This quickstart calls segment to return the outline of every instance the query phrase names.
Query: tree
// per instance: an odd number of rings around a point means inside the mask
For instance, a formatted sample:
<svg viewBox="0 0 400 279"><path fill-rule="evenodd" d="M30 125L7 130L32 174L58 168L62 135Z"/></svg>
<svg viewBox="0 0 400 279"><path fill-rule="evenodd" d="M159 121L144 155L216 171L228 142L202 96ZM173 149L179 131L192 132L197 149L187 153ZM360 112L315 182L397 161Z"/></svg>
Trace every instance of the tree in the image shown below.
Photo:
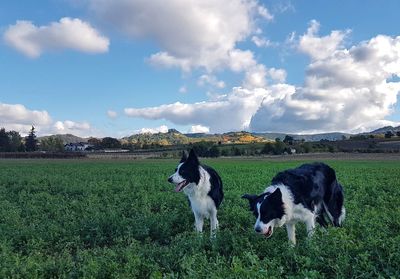
<svg viewBox="0 0 400 279"><path fill-rule="evenodd" d="M88 139L88 143L94 146L94 149L101 149L102 144L102 140L92 137Z"/></svg>
<svg viewBox="0 0 400 279"><path fill-rule="evenodd" d="M9 139L7 134L4 128L1 128L0 131L0 152L4 152L8 151L9 147Z"/></svg>
<svg viewBox="0 0 400 279"><path fill-rule="evenodd" d="M396 134L399 138L400 136L400 131L397 131Z"/></svg>
<svg viewBox="0 0 400 279"><path fill-rule="evenodd" d="M279 141L277 141L274 145L274 152L273 150L274 155L279 155L284 153L285 149L285 144L283 142Z"/></svg>
<svg viewBox="0 0 400 279"><path fill-rule="evenodd" d="M25 143L25 147L26 151L31 152L36 150L37 148L37 141L35 133L35 129L33 125L31 129L31 130L26 138Z"/></svg>
<svg viewBox="0 0 400 279"><path fill-rule="evenodd" d="M385 138L390 138L394 136L393 132L391 131L387 131L385 134Z"/></svg>
<svg viewBox="0 0 400 279"><path fill-rule="evenodd" d="M294 138L292 136L286 135L283 141L285 143L289 145L292 145L294 140Z"/></svg>
<svg viewBox="0 0 400 279"><path fill-rule="evenodd" d="M219 148L215 145L214 145L209 149L208 153L209 157L213 157L215 158L220 156L220 152Z"/></svg>
<svg viewBox="0 0 400 279"><path fill-rule="evenodd" d="M213 144L213 142L210 142L203 141L199 142L193 143L192 147L196 154L201 157L207 157L210 149Z"/></svg>
<svg viewBox="0 0 400 279"><path fill-rule="evenodd" d="M22 138L20 134L16 131L8 131L7 134L9 141L9 149L8 151L12 152L23 151L25 150L24 146L22 142Z"/></svg>
<svg viewBox="0 0 400 279"><path fill-rule="evenodd" d="M241 156L243 154L241 149L240 149L237 147L233 147L232 149L234 157L235 156Z"/></svg>
<svg viewBox="0 0 400 279"><path fill-rule="evenodd" d="M46 138L41 140L41 150L53 152L63 152L64 150L64 145L61 139L57 137L53 136Z"/></svg>
<svg viewBox="0 0 400 279"><path fill-rule="evenodd" d="M262 154L273 154L274 150L274 144L272 143L266 143L261 151Z"/></svg>
<svg viewBox="0 0 400 279"><path fill-rule="evenodd" d="M103 137L101 144L103 148L120 148L121 146L121 144L119 140L115 138L109 137L105 137L104 139Z"/></svg>

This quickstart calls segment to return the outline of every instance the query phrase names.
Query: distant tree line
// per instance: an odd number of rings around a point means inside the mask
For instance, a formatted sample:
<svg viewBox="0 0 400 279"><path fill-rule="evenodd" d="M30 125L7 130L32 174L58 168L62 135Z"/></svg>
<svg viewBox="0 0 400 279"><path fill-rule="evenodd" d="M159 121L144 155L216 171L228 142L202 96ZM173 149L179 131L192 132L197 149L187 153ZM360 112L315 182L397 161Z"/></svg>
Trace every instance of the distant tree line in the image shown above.
<svg viewBox="0 0 400 279"><path fill-rule="evenodd" d="M193 148L198 156L203 157L235 156L250 156L273 155L278 155L300 153L325 152L335 152L340 151L327 140L322 140L318 142L306 142L303 140L295 140L290 136L286 136L283 140L276 138L274 142L262 143L238 144L226 145L213 142L205 142L205 141L194 143L189 145L189 148Z"/></svg>
<svg viewBox="0 0 400 279"><path fill-rule="evenodd" d="M6 131L4 127L0 129L0 152L16 152L33 151L37 150L37 141L35 133L35 128L32 126L31 130L26 138L24 138L16 131L10 130L12 131Z"/></svg>

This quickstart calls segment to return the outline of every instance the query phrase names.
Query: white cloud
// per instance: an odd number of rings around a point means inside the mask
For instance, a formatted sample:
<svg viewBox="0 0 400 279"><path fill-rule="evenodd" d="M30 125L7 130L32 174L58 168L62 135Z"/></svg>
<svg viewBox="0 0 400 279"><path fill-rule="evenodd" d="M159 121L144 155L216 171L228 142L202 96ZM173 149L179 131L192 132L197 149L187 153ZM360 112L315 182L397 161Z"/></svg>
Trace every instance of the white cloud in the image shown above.
<svg viewBox="0 0 400 279"><path fill-rule="evenodd" d="M108 110L107 112L107 116L110 118L114 119L117 118L118 114L118 113L112 110Z"/></svg>
<svg viewBox="0 0 400 279"><path fill-rule="evenodd" d="M54 128L52 132L56 133L57 134L69 134L80 135L85 134L92 129L88 122L76 122L68 120L65 121L56 121L54 125L53 126Z"/></svg>
<svg viewBox="0 0 400 279"><path fill-rule="evenodd" d="M262 88L266 86L267 84L266 78L267 74L267 70L265 66L261 64L260 64L251 68L247 71L245 75L245 79L243 85L246 88L252 89L255 88Z"/></svg>
<svg viewBox="0 0 400 279"><path fill-rule="evenodd" d="M187 93L187 87L185 86L181 86L178 91L180 91L178 92L184 94Z"/></svg>
<svg viewBox="0 0 400 279"><path fill-rule="evenodd" d="M139 130L134 131L134 134L143 134L148 133L152 134L157 133L167 133L168 131L168 127L165 125L161 125L161 126L154 128L142 128Z"/></svg>
<svg viewBox="0 0 400 279"><path fill-rule="evenodd" d="M256 63L250 54L252 63L246 63L247 74L245 81L246 88L234 88L230 93L207 101L190 104L176 103L147 108L125 108L125 114L132 117L140 117L148 119L165 119L180 125L200 125L209 127L212 132L249 129L255 131L270 131L295 133L304 132L320 132L337 131L354 132L377 128L383 124L400 125L385 119L392 111L400 91L400 37L378 36L348 48L344 48L344 41L347 31L334 31L329 36L318 37L317 32L319 23L313 22L307 32L298 39L299 48L311 57L311 62L307 69L304 84L297 87L284 83L287 74L283 69L268 68ZM277 83L265 84L268 78ZM240 64L234 67L238 69L245 68Z"/></svg>
<svg viewBox="0 0 400 279"><path fill-rule="evenodd" d="M264 38L254 35L253 37L252 35L251 41L258 47L269 47L274 45L271 41L265 38Z"/></svg>
<svg viewBox="0 0 400 279"><path fill-rule="evenodd" d="M20 132L25 135L30 131L32 125L36 127L47 126L51 124L52 120L50 116L47 111L29 110L24 106L20 104L10 104L0 103L0 124L1 128L5 128L7 130L15 130Z"/></svg>
<svg viewBox="0 0 400 279"><path fill-rule="evenodd" d="M124 110L126 115L132 117L138 117L148 119L166 119L178 125L200 125L208 127L214 132L221 132L233 130L243 130L248 128L251 117L258 108L261 102L270 92L262 88L257 88L253 90L238 87L233 89L233 91L229 94L221 96L216 100L191 104L185 104L178 102L172 104L162 105L158 107L140 108L127 108Z"/></svg>
<svg viewBox="0 0 400 279"><path fill-rule="evenodd" d="M285 82L287 75L286 71L283 69L269 68L271 69L268 69L267 75L274 81L281 83Z"/></svg>
<svg viewBox="0 0 400 279"><path fill-rule="evenodd" d="M219 88L221 89L225 87L225 85L224 81L219 80L215 77L217 76L204 74L198 79L198 82L197 82L199 86L204 86L208 84L214 87Z"/></svg>
<svg viewBox="0 0 400 279"><path fill-rule="evenodd" d="M400 91L400 82L391 81L392 77L400 75L400 37L392 37L379 35L367 41L362 42L349 48L343 47L343 42L346 32L337 31L329 36L317 37L318 23L314 21L306 34L300 37L308 40L300 39L299 43L302 50L310 56L312 61L307 70L304 86L296 88L294 92L277 101L264 100L260 108L253 117L250 125L251 129L259 131L309 132L328 131L344 131L348 132L363 131L376 128L383 123L396 125L397 123L383 119L390 114L397 100L397 96Z"/></svg>
<svg viewBox="0 0 400 279"><path fill-rule="evenodd" d="M46 26L35 26L31 21L17 21L16 24L8 27L4 34L4 39L7 44L31 58L35 58L41 55L44 51L70 49L90 53L100 53L108 51L109 39L103 36L88 23L76 18L75 19L64 17L58 22L53 22Z"/></svg>
<svg viewBox="0 0 400 279"><path fill-rule="evenodd" d="M259 15L260 15L268 21L272 21L274 18L273 16L266 7L262 6L258 6L258 11Z"/></svg>
<svg viewBox="0 0 400 279"><path fill-rule="evenodd" d="M245 71L246 70L257 65L257 63L255 59L254 58L254 53L248 50L245 51L241 50L232 50L229 54L229 67L232 71L237 72Z"/></svg>
<svg viewBox="0 0 400 279"><path fill-rule="evenodd" d="M88 122L58 121L54 122L47 111L31 110L20 104L10 104L0 103L0 128L4 128L7 130L13 130L18 132L22 135L27 135L33 125L38 136L60 133L71 133L80 136L86 136L96 134Z"/></svg>
<svg viewBox="0 0 400 279"><path fill-rule="evenodd" d="M209 127L207 127L200 125L193 125L190 130L189 133L209 133L210 130Z"/></svg>
<svg viewBox="0 0 400 279"><path fill-rule="evenodd" d="M306 34L300 36L298 48L301 52L308 54L312 59L319 60L329 57L339 48L342 47L343 42L344 38L351 32L349 30L343 31L332 31L330 35L322 37L316 36L320 28L320 24L316 20L312 20Z"/></svg>
<svg viewBox="0 0 400 279"><path fill-rule="evenodd" d="M185 71L189 71L194 68L203 68L209 71L219 68L229 67L234 57L237 43L243 41L256 30L255 18L262 17L270 21L273 17L267 9L260 5L254 0L205 0L201 1L193 0L182 1L178 0L170 0L167 5L162 1L152 1L130 0L119 1L105 0L90 0L90 8L100 20L106 22L125 34L134 38L144 38L154 40L160 46L161 51L150 56L149 61L153 64L168 67L178 67Z"/></svg>

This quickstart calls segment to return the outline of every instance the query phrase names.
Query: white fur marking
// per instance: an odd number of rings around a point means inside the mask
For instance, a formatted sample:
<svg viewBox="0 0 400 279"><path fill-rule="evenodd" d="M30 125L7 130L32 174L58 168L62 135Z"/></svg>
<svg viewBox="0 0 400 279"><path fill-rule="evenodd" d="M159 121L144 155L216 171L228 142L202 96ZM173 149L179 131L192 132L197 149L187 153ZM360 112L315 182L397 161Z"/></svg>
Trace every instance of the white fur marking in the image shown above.
<svg viewBox="0 0 400 279"><path fill-rule="evenodd" d="M255 227L259 226L262 230L262 232L266 232L269 226L271 226L272 231L274 227L280 227L286 224L288 235L289 240L294 244L296 243L295 230L295 224L300 221L306 223L308 234L310 236L312 235L315 227L315 220L316 216L315 213L306 208L301 204L295 204L291 193L289 189L286 185L282 184L272 185L265 189L264 193L271 193L279 188L282 194L282 201L284 205L285 214L283 215L281 219L275 219L271 220L268 224L264 224L260 220L260 211L261 203L257 204L258 216Z"/></svg>
<svg viewBox="0 0 400 279"><path fill-rule="evenodd" d="M200 173L200 179L198 184L192 183L188 184L183 190L188 197L190 201L192 210L195 216L195 225L197 231L202 232L203 228L204 218L210 218L210 229L212 234L218 227L217 210L214 202L208 194L211 188L210 177L209 173L204 169L200 165L199 169Z"/></svg>

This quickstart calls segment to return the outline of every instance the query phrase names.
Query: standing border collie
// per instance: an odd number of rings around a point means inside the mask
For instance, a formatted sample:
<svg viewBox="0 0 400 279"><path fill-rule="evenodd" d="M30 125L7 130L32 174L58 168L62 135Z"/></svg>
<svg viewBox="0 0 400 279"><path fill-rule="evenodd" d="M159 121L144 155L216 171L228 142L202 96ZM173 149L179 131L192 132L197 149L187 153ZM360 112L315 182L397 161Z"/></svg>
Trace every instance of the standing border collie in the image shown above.
<svg viewBox="0 0 400 279"><path fill-rule="evenodd" d="M202 232L205 217L210 219L210 224L211 234L214 234L216 229L218 228L217 211L223 199L223 187L221 178L213 168L205 165L201 165L193 149L192 149L187 158L185 152L184 152L181 160L174 173L168 178L168 182L172 183L176 185L175 191L181 193L182 189L187 196L195 218L195 227L198 232Z"/></svg>
<svg viewBox="0 0 400 279"><path fill-rule="evenodd" d="M337 182L335 171L327 165L322 163L314 163L312 164L304 164L297 168L286 170L277 174L272 180L271 185L265 189L264 193L257 195L252 195L246 194L241 197L249 200L250 207L257 219L254 228L256 232L262 234L268 238L271 236L275 227L282 227L285 223L289 240L296 245L295 228L295 224L300 221L305 222L308 234L308 236L312 236L316 221L325 228L327 225L325 214L334 226L341 226L345 217L344 198L343 187Z"/></svg>

